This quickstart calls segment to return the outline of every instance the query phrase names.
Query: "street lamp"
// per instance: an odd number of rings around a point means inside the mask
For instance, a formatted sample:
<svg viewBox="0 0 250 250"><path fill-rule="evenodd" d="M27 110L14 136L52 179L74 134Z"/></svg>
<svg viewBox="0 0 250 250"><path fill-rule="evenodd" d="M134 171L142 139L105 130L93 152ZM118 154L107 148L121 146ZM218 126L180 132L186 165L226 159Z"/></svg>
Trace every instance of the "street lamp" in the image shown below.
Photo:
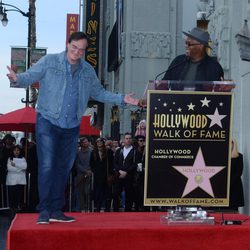
<svg viewBox="0 0 250 250"><path fill-rule="evenodd" d="M28 47L27 66L29 69L30 65L30 57L31 39L31 15L30 9L28 13L27 11L26 13L14 5L8 4L3 3L2 0L0 2L0 21L1 21L3 26L7 26L8 23L7 12L12 11L18 12L23 15L23 16L28 18L28 43L27 47ZM29 87L27 87L26 90L26 99L25 101L23 97L21 100L27 106L34 101L29 101Z"/></svg>

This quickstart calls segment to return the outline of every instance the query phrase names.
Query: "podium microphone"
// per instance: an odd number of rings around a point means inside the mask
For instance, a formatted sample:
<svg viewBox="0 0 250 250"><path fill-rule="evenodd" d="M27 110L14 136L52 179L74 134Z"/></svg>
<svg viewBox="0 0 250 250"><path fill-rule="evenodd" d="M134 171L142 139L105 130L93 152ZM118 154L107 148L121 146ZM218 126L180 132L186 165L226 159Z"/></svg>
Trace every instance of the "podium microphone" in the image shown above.
<svg viewBox="0 0 250 250"><path fill-rule="evenodd" d="M158 77L167 72L168 72L168 68L167 70L165 70L157 75L156 74L155 81L156 81Z"/></svg>
<svg viewBox="0 0 250 250"><path fill-rule="evenodd" d="M170 67L166 70L162 72L157 75L156 74L155 81L156 81L160 75L161 76L163 74L168 72L181 65L189 60L189 57L185 56L184 60L176 64L171 67Z"/></svg>

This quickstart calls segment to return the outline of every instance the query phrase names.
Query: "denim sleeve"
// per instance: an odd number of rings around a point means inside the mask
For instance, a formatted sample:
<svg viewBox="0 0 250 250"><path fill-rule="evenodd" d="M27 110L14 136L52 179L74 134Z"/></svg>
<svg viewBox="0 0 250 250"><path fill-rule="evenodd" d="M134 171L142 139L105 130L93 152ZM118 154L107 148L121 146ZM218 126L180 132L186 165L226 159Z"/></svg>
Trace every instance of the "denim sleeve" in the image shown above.
<svg viewBox="0 0 250 250"><path fill-rule="evenodd" d="M126 102L124 101L125 95L126 94L122 94L122 101L121 106L126 106Z"/></svg>
<svg viewBox="0 0 250 250"><path fill-rule="evenodd" d="M96 76L93 80L91 90L91 97L96 100L101 102L113 104L121 106L123 106L125 105L124 98L125 95L120 93L114 93L110 91L105 90L104 88L97 77Z"/></svg>

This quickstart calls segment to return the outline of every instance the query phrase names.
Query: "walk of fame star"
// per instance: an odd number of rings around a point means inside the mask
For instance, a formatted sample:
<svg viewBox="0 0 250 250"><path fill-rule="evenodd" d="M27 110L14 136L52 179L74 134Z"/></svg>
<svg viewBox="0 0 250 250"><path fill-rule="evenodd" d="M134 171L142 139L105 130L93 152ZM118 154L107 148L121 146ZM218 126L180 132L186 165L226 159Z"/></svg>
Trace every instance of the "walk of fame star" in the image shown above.
<svg viewBox="0 0 250 250"><path fill-rule="evenodd" d="M206 96L203 100L200 100L201 104L202 102L202 107L205 106L209 107L209 102L210 104L211 100L208 100Z"/></svg>
<svg viewBox="0 0 250 250"><path fill-rule="evenodd" d="M202 152L201 148L199 148L198 152L195 159L193 166L173 166L177 171L188 178L182 197L186 196L188 194L194 190L199 187L211 196L214 197L214 195L210 180L210 179L226 167L224 166L206 166Z"/></svg>
<svg viewBox="0 0 250 250"><path fill-rule="evenodd" d="M216 107L214 114L212 115L207 115L208 118L212 120L211 121L209 128L216 124L222 128L222 125L221 120L227 116L228 115L220 115L217 108Z"/></svg>

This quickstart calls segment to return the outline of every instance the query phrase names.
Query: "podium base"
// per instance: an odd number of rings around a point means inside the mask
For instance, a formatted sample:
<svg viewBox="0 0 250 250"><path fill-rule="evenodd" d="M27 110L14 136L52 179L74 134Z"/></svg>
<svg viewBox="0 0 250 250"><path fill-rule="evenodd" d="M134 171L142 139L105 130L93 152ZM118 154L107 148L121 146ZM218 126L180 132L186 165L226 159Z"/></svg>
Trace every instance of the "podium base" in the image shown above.
<svg viewBox="0 0 250 250"><path fill-rule="evenodd" d="M184 225L191 224L189 225L198 224L213 225L215 224L214 219L214 217L209 217L207 216L207 212L201 209L202 208L192 207L176 207L176 209L174 210L169 210L167 214L168 215L163 215L160 217L160 221L162 224L175 225Z"/></svg>

